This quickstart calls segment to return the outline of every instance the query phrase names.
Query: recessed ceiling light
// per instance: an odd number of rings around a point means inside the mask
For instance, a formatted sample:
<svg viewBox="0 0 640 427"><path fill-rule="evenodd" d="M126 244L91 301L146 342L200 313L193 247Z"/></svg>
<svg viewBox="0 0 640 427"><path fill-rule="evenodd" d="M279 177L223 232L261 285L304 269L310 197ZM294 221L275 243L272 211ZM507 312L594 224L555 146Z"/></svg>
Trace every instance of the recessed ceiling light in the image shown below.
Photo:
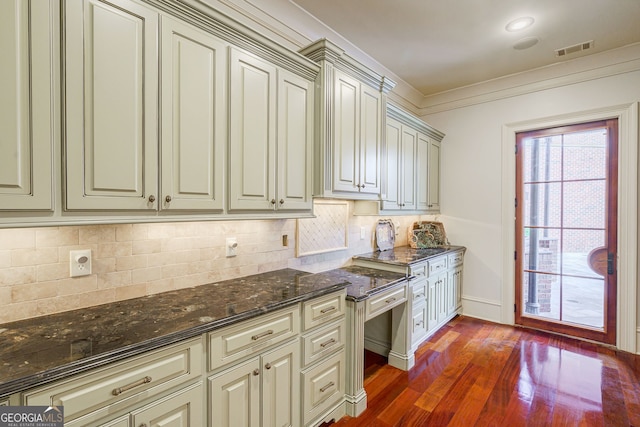
<svg viewBox="0 0 640 427"><path fill-rule="evenodd" d="M522 17L514 20L508 23L505 28L508 31L512 32L521 30L526 28L530 26L534 23L534 19L531 17Z"/></svg>

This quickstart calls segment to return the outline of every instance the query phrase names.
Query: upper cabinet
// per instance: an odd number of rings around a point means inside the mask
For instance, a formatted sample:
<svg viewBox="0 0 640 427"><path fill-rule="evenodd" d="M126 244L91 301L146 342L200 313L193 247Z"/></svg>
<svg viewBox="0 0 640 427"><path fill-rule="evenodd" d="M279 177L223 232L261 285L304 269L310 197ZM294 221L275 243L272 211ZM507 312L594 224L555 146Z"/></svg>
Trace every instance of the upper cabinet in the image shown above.
<svg viewBox="0 0 640 427"><path fill-rule="evenodd" d="M386 111L386 140L384 154L384 179L381 197L378 202L356 201L354 213L365 215L418 213L439 213L440 207L440 144L444 134L431 127L415 116L392 104L387 104Z"/></svg>
<svg viewBox="0 0 640 427"><path fill-rule="evenodd" d="M161 191L160 208L168 210L222 211L224 207L224 170L227 132L226 84L228 63L227 59L228 45L211 35L171 18L162 17L161 95L162 99L161 122Z"/></svg>
<svg viewBox="0 0 640 427"><path fill-rule="evenodd" d="M158 202L158 14L140 4L127 0L78 0L65 3L65 110L66 207L71 210L114 209L157 209Z"/></svg>
<svg viewBox="0 0 640 427"><path fill-rule="evenodd" d="M66 211L118 211L166 218L173 214L232 214L280 212L291 215L310 215L312 208L312 157L314 129L314 83L320 67L308 59L238 25L204 4L154 4L161 9L133 0L77 0L66 2L63 15L64 47L63 69L65 94L64 177Z"/></svg>
<svg viewBox="0 0 640 427"><path fill-rule="evenodd" d="M272 210L281 211L302 210L310 211L312 207L311 187L313 127L313 81L300 77L256 56L237 49L231 49L230 111L229 178L230 192L229 211L256 210Z"/></svg>
<svg viewBox="0 0 640 427"><path fill-rule="evenodd" d="M316 144L314 152L314 195L324 197L333 197L353 199L376 199L380 197L382 183L381 168L383 159L384 133L384 114L386 107L386 94L395 86L394 82L374 72L351 58L341 49L325 38L303 49L301 53L319 63L321 67L317 85L317 125Z"/></svg>
<svg viewBox="0 0 640 427"><path fill-rule="evenodd" d="M57 60L52 41L57 37L55 21L57 14L55 1L3 0L0 4L0 80L0 176L0 211L41 210L53 210L53 164L54 142L58 140L54 129L60 129L54 118L54 104L56 96Z"/></svg>

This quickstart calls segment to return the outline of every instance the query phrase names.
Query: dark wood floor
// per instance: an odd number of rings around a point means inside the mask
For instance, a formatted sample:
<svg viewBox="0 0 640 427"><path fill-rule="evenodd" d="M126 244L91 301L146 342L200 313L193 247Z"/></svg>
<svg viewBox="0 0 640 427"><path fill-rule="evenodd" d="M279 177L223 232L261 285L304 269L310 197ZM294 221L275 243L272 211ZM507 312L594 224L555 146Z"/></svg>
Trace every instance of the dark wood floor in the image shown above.
<svg viewBox="0 0 640 427"><path fill-rule="evenodd" d="M366 354L365 387L368 397L368 409L357 418L345 417L334 426L542 426L640 426L640 357L601 346L544 333L491 323L459 316L439 331L416 351L416 366L407 372L388 366L384 358L371 353Z"/></svg>

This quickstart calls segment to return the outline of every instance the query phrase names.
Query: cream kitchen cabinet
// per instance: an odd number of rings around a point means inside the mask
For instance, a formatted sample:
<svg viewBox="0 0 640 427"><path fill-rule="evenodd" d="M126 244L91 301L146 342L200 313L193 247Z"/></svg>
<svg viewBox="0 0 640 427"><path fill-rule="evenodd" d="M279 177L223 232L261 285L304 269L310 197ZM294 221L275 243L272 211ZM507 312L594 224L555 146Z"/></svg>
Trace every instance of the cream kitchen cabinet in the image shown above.
<svg viewBox="0 0 640 427"><path fill-rule="evenodd" d="M213 36L174 19L162 16L162 70L161 157L161 196L159 202L160 209L222 211L224 207L224 195L225 151L227 132L226 84L227 78L227 44Z"/></svg>
<svg viewBox="0 0 640 427"><path fill-rule="evenodd" d="M299 369L300 347L298 338L282 346L237 365L209 378L210 425L231 427L240 426L293 426L299 424Z"/></svg>
<svg viewBox="0 0 640 427"><path fill-rule="evenodd" d="M355 201L354 213L361 215L403 214L412 212L421 213L439 213L439 205L440 143L444 135L415 116L404 110L392 104L387 104L386 111L386 141L384 176L381 195L378 201Z"/></svg>
<svg viewBox="0 0 640 427"><path fill-rule="evenodd" d="M224 202L223 183L226 130L226 66L227 45L211 35L171 18L162 16L162 32L158 33L160 16L155 11L128 0L105 1L99 0L68 2L66 9L66 86L67 90L66 183L66 207L70 210L191 210L222 211ZM162 146L158 145L158 68L162 71L161 91L162 109L161 126ZM160 39L162 59L160 64L157 47ZM159 147L162 163L159 169Z"/></svg>
<svg viewBox="0 0 640 427"><path fill-rule="evenodd" d="M428 199L427 207L429 211L436 212L440 212L440 172L441 146L440 141L433 139L429 139L428 158Z"/></svg>
<svg viewBox="0 0 640 427"><path fill-rule="evenodd" d="M311 185L313 129L313 82L282 69L273 64L244 51L231 48L230 102L229 184L230 190L229 211L257 210L298 211L310 211L312 207Z"/></svg>
<svg viewBox="0 0 640 427"><path fill-rule="evenodd" d="M202 376L204 364L202 338L196 338L101 368L49 385L22 393L22 403L26 405L64 406L65 425L72 426L100 425L114 421L117 426L129 419L155 419L170 412L176 416L187 416L195 420L202 419L204 412L203 407ZM161 408L157 407L158 402L164 402Z"/></svg>
<svg viewBox="0 0 640 427"><path fill-rule="evenodd" d="M208 350L210 376L208 380L209 396L209 426L278 426L299 424L300 358L300 344L298 335L300 330L300 305L295 306L254 318L208 334Z"/></svg>
<svg viewBox="0 0 640 427"><path fill-rule="evenodd" d="M300 53L319 63L321 68L317 81L317 127L316 146L314 152L314 195L319 196L355 199L379 199L382 181L381 170L384 154L382 150L384 142L384 114L386 110L386 94L395 86L395 82L374 72L347 55L342 49L326 39L322 39L303 49Z"/></svg>
<svg viewBox="0 0 640 427"><path fill-rule="evenodd" d="M0 4L0 80L0 103L2 107L0 117L0 128L2 132L0 139L0 211L41 210L53 211L53 188L56 181L53 176L54 145L57 141L56 132L59 127L56 121L54 106L57 96L57 55L52 41L57 37L56 18L58 12L56 2L28 0L3 0Z"/></svg>
<svg viewBox="0 0 640 427"><path fill-rule="evenodd" d="M149 8L129 0L79 0L65 2L64 36L65 44L65 114L66 208L70 210L156 209L158 205L158 49L158 14Z"/></svg>
<svg viewBox="0 0 640 427"><path fill-rule="evenodd" d="M302 410L302 424L306 426L315 426L331 421L336 421L345 415L345 375L346 363L345 359L346 327L346 309L345 292L343 291L305 302L302 307L303 319L302 351L303 355L303 368L301 372L302 392L301 404Z"/></svg>
<svg viewBox="0 0 640 427"><path fill-rule="evenodd" d="M391 118L387 118L386 158L386 195L381 202L381 210L415 210L417 205L416 201L417 169L416 157L418 144L418 132Z"/></svg>

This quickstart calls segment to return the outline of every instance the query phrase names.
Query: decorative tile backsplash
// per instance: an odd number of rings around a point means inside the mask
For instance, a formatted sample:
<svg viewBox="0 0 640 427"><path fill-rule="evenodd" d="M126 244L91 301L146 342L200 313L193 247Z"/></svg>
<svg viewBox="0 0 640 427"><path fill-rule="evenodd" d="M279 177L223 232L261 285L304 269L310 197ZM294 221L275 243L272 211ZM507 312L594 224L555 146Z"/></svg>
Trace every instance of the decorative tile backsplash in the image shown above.
<svg viewBox="0 0 640 427"><path fill-rule="evenodd" d="M348 265L352 255L373 250L373 231L378 217L348 215L348 250L297 257L295 245L296 220L258 220L99 225L11 229L0 229L0 323L38 316L173 290L284 268L294 268L312 272L317 272ZM69 250L92 249L92 275L69 278ZM394 219L402 224L404 232L399 233L396 245L406 245L406 227L421 217L407 216ZM225 257L225 237L236 237L238 241L237 257ZM282 246L282 235L288 235L289 246ZM364 241L360 237L360 227L365 227L367 231ZM345 231L327 229L326 233ZM349 201L349 213L353 205Z"/></svg>

